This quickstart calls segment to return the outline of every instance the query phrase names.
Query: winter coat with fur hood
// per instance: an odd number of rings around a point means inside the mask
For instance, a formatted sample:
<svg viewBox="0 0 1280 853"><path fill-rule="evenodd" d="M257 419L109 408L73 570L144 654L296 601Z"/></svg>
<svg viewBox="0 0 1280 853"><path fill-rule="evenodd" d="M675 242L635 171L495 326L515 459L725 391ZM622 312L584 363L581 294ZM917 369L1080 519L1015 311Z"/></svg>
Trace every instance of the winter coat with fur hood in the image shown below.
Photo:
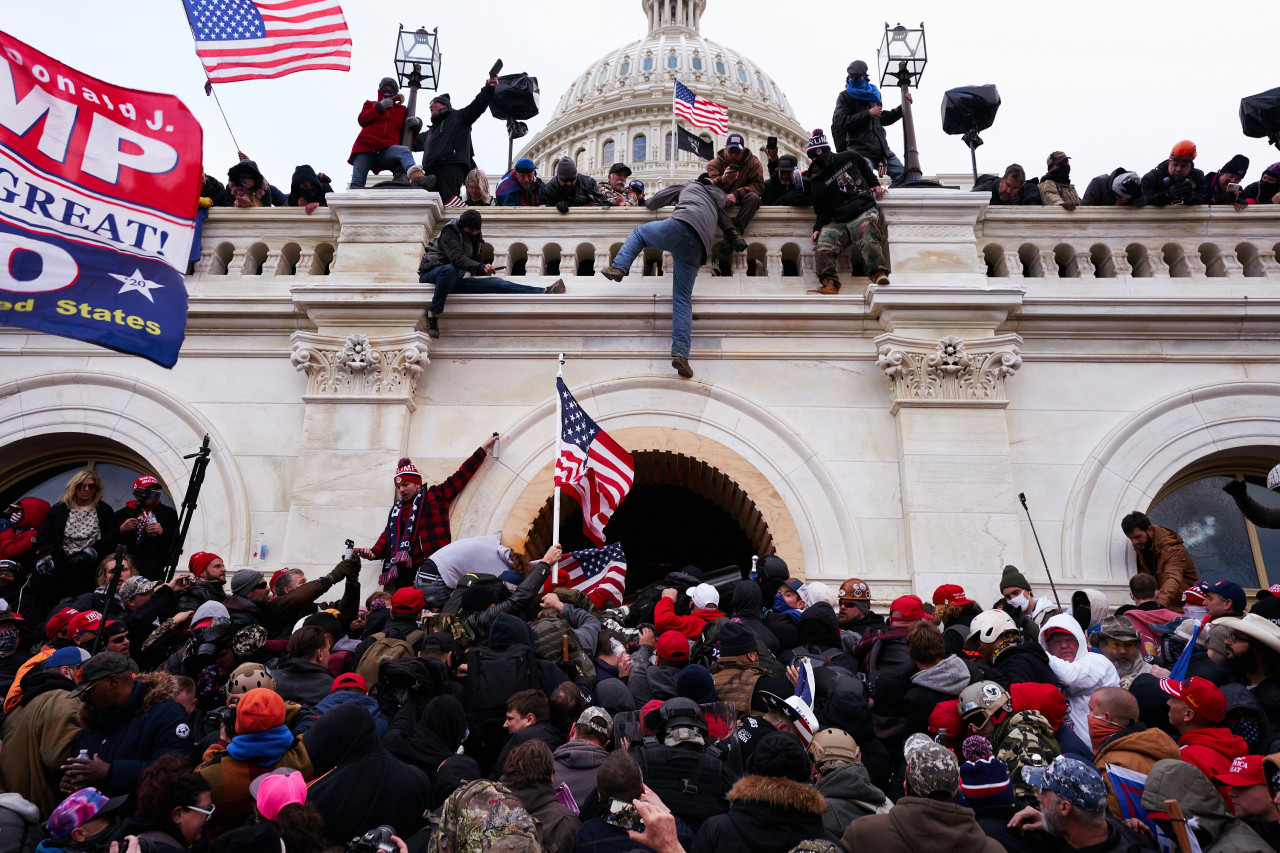
<svg viewBox="0 0 1280 853"><path fill-rule="evenodd" d="M691 853L740 853L745 850L760 851L787 851L802 841L812 839L839 840L822 825L827 803L820 792L811 785L783 778L748 775L739 780L728 793L729 812L711 818L704 823L697 833Z"/></svg>
<svg viewBox="0 0 1280 853"><path fill-rule="evenodd" d="M1088 644L1077 620L1069 614L1060 614L1049 619L1041 629L1039 636L1040 646L1048 652L1047 636L1053 631L1059 629L1066 630L1073 635L1080 645L1073 661L1069 662L1049 654L1049 663L1068 702L1067 724L1084 742L1088 743L1088 702L1093 691L1101 687L1119 686L1119 678L1114 665L1101 654L1089 651Z"/></svg>
<svg viewBox="0 0 1280 853"><path fill-rule="evenodd" d="M841 840L848 853L977 853L1004 853L1004 849L997 841L988 837L978 823L973 810L953 803L905 795L887 814L873 815L858 820L845 829Z"/></svg>
<svg viewBox="0 0 1280 853"><path fill-rule="evenodd" d="M1252 830L1231 814L1225 802L1212 783L1194 766L1180 760L1161 760L1153 766L1147 778L1141 804L1149 812L1166 812L1165 800L1173 799L1179 802L1188 821L1188 829L1195 832L1201 850L1205 853L1268 853L1273 849Z"/></svg>

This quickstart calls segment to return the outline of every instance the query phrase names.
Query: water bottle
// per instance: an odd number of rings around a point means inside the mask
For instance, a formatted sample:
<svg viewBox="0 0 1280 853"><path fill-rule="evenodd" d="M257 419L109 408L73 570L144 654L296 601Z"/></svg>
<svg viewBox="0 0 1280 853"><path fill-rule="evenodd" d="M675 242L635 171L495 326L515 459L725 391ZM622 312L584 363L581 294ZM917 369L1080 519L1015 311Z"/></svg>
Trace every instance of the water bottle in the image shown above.
<svg viewBox="0 0 1280 853"><path fill-rule="evenodd" d="M78 752L77 759L82 760L88 761L90 757L88 749L83 749Z"/></svg>
<svg viewBox="0 0 1280 853"><path fill-rule="evenodd" d="M759 557L757 555L753 555L750 573L750 581L758 581L758 570L757 566Z"/></svg>
<svg viewBox="0 0 1280 853"><path fill-rule="evenodd" d="M354 541L350 539L346 539L345 542L346 549L343 558L345 560L351 560L354 556Z"/></svg>
<svg viewBox="0 0 1280 853"><path fill-rule="evenodd" d="M498 432L493 433L494 440L492 448L492 459L499 459L500 441Z"/></svg>
<svg viewBox="0 0 1280 853"><path fill-rule="evenodd" d="M264 532L258 532L254 541L251 559L251 566L257 568L261 567L265 561L265 554L266 548Z"/></svg>

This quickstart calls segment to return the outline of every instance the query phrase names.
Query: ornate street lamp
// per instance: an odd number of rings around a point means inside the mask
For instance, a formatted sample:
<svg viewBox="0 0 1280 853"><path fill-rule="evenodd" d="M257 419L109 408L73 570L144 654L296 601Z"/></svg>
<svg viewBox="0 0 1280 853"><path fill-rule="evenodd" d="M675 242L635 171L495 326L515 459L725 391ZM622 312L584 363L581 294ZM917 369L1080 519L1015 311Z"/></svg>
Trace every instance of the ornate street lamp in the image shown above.
<svg viewBox="0 0 1280 853"><path fill-rule="evenodd" d="M438 90L441 60L441 55L438 49L438 27L429 32L423 27L413 30L407 30L400 24L396 45L395 64L399 84L410 89L407 104L407 118L415 117L417 92L422 88ZM419 123L407 121L401 143L410 147L414 131L409 125Z"/></svg>
<svg viewBox="0 0 1280 853"><path fill-rule="evenodd" d="M934 182L921 182L922 173L920 167L911 105L906 96L910 88L917 87L927 61L924 24L917 29L906 28L899 23L891 28L886 21L883 41L877 52L877 57L880 74L880 86L884 87L888 78L893 78L903 94L901 104L905 141L903 186L909 187L914 185L937 186Z"/></svg>

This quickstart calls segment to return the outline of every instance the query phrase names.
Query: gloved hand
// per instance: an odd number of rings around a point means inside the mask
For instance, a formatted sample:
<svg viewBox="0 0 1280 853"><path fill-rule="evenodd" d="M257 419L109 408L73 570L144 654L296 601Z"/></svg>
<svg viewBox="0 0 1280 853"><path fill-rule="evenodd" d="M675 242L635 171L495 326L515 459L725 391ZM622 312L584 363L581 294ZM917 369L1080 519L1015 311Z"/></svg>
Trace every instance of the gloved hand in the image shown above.
<svg viewBox="0 0 1280 853"><path fill-rule="evenodd" d="M390 109L394 104L394 100L389 97L385 97L378 102L380 109L384 112Z"/></svg>
<svg viewBox="0 0 1280 853"><path fill-rule="evenodd" d="M85 547L80 553L84 555L89 561L96 563L100 557L94 548L90 547Z"/></svg>
<svg viewBox="0 0 1280 853"><path fill-rule="evenodd" d="M415 116L406 119L404 127L414 135L420 133L423 125L422 118Z"/></svg>
<svg viewBox="0 0 1280 853"><path fill-rule="evenodd" d="M1224 485L1222 490L1234 498L1243 497L1247 491L1247 482L1233 478Z"/></svg>
<svg viewBox="0 0 1280 853"><path fill-rule="evenodd" d="M562 214L567 214L569 209L569 205L565 201L561 201L556 204L556 209Z"/></svg>
<svg viewBox="0 0 1280 853"><path fill-rule="evenodd" d="M54 559L50 556L46 556L37 561L35 568L36 572L43 576L48 576L52 574L54 570Z"/></svg>
<svg viewBox="0 0 1280 853"><path fill-rule="evenodd" d="M358 577L361 567L361 563L358 557L341 560L327 576L335 583L350 578L354 579Z"/></svg>

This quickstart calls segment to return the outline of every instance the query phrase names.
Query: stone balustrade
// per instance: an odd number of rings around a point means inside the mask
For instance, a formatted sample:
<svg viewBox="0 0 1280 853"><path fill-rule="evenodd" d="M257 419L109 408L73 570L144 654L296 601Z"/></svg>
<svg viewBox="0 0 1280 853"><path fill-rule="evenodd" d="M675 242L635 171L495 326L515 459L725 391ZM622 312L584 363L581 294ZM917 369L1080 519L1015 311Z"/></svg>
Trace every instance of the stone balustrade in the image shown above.
<svg viewBox="0 0 1280 853"><path fill-rule="evenodd" d="M1081 207L1069 212L1059 208L989 207L977 226L978 248L990 278L1069 278L1092 279L1133 278L1280 278L1275 252L1280 249L1280 208L1257 205L1239 213L1228 206L1185 208L1119 208Z"/></svg>

